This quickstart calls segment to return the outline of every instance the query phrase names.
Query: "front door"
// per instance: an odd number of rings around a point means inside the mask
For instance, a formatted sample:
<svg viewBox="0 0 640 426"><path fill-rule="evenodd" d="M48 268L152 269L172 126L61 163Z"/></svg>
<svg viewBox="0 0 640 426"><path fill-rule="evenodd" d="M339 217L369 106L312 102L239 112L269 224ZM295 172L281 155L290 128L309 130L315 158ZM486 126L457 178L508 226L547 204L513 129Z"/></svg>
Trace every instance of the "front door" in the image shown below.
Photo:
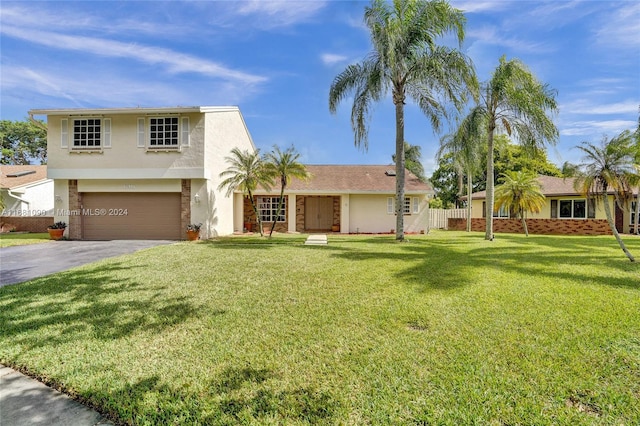
<svg viewBox="0 0 640 426"><path fill-rule="evenodd" d="M333 224L333 197L305 197L305 230L312 231L330 231Z"/></svg>

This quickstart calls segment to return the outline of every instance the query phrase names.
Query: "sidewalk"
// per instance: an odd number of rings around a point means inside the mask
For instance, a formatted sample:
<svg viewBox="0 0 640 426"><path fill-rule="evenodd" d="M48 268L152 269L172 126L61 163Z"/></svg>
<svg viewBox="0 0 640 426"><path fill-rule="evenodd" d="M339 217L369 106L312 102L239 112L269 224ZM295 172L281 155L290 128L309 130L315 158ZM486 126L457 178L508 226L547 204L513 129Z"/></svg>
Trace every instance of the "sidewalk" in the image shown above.
<svg viewBox="0 0 640 426"><path fill-rule="evenodd" d="M10 368L0 365L0 426L27 426L38 425L61 426L82 426L113 425L97 412L87 407L59 392Z"/></svg>

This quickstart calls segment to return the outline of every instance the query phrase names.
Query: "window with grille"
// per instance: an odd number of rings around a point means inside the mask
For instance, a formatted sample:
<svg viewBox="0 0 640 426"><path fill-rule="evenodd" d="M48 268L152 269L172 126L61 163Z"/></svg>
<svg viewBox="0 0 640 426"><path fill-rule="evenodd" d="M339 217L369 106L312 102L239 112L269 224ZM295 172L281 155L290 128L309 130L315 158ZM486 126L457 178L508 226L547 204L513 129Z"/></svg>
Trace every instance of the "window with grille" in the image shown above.
<svg viewBox="0 0 640 426"><path fill-rule="evenodd" d="M179 140L178 117L160 117L156 118L150 118L150 124L149 145L152 147L178 147Z"/></svg>
<svg viewBox="0 0 640 426"><path fill-rule="evenodd" d="M278 208L280 200L280 197L257 197L258 205L258 212L262 221L265 222L273 222L277 218L276 222L286 222L286 197L285 197L279 215L278 212Z"/></svg>
<svg viewBox="0 0 640 426"><path fill-rule="evenodd" d="M98 118L82 118L82 119L73 119L73 149L100 149L102 136L102 120Z"/></svg>

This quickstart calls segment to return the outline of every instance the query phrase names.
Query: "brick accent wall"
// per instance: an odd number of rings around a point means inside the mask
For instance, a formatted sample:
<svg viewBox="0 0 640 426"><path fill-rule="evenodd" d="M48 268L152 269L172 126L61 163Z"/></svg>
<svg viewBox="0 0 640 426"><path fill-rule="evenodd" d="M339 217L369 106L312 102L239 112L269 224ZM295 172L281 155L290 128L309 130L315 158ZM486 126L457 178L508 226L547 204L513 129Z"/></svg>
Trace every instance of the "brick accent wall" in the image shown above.
<svg viewBox="0 0 640 426"><path fill-rule="evenodd" d="M191 223L191 179L182 179L181 184L181 229L185 231L181 234L183 239L186 239L186 233L187 225Z"/></svg>
<svg viewBox="0 0 640 426"><path fill-rule="evenodd" d="M82 195L78 191L78 187L77 180L68 180L69 200L69 210L72 212L77 212L81 211L82 199ZM82 239L82 216L78 214L74 215L70 215L67 232L70 239Z"/></svg>
<svg viewBox="0 0 640 426"><path fill-rule="evenodd" d="M19 231L17 232L23 231L39 233L47 232L47 228L54 223L54 218L50 216L35 216L29 217L7 216L2 216L0 219L0 232L8 232L12 230Z"/></svg>
<svg viewBox="0 0 640 426"><path fill-rule="evenodd" d="M530 234L557 235L611 235L612 233L605 219L583 219L579 220L563 219L527 219L527 227ZM494 219L493 224L494 233L524 233L521 220L517 219ZM448 230L466 230L466 219L462 218L448 218ZM485 231L486 222L484 218L472 218L471 223L472 231L481 232Z"/></svg>

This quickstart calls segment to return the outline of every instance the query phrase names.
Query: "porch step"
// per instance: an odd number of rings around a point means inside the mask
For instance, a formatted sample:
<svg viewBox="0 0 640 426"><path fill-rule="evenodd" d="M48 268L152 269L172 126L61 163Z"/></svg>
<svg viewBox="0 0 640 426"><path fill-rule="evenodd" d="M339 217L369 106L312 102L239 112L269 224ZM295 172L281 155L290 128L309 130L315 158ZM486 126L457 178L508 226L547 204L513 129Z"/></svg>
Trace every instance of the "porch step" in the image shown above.
<svg viewBox="0 0 640 426"><path fill-rule="evenodd" d="M318 234L316 235L309 235L304 244L307 245L327 245L327 235L325 234Z"/></svg>

